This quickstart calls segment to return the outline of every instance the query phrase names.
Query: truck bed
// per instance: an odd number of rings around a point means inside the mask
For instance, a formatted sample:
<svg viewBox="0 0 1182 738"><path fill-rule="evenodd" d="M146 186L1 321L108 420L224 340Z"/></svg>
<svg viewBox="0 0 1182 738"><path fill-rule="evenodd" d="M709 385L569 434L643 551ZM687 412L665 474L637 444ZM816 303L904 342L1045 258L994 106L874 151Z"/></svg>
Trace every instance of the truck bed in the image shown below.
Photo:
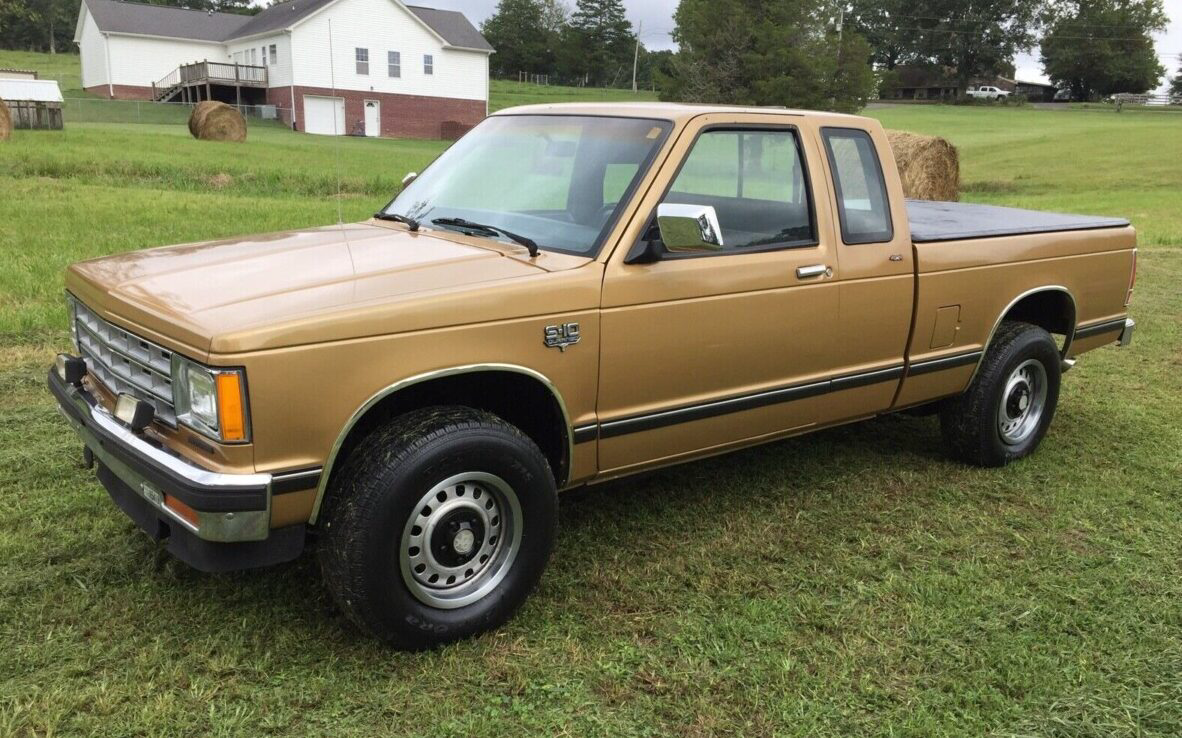
<svg viewBox="0 0 1182 738"><path fill-rule="evenodd" d="M1007 236L1062 231L1071 231L1126 227L1130 223L1125 219L1094 216L1063 214L978 204L909 200L907 204L912 240L917 243L923 243Z"/></svg>

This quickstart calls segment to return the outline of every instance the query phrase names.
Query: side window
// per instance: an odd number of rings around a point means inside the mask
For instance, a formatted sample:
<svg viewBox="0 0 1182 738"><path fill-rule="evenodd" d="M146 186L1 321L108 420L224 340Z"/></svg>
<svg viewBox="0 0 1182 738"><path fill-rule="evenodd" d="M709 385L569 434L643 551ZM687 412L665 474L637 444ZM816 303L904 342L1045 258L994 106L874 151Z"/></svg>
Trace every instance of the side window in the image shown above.
<svg viewBox="0 0 1182 738"><path fill-rule="evenodd" d="M359 75L369 75L369 57L367 48L355 48L356 72Z"/></svg>
<svg viewBox="0 0 1182 738"><path fill-rule="evenodd" d="M699 136L664 201L670 203L713 206L717 214L725 245L720 254L754 248L811 246L817 243L811 196L796 134L793 130L725 130L707 131Z"/></svg>
<svg viewBox="0 0 1182 738"><path fill-rule="evenodd" d="M843 242L847 244L888 243L893 237L893 229L885 183L879 158L870 136L864 131L853 129L825 128L823 134L831 168L834 174Z"/></svg>
<svg viewBox="0 0 1182 738"><path fill-rule="evenodd" d="M434 69L434 60L433 55L424 55L424 75L433 75Z"/></svg>
<svg viewBox="0 0 1182 738"><path fill-rule="evenodd" d="M388 76L392 78L401 78L401 61L400 52L396 51L388 51Z"/></svg>

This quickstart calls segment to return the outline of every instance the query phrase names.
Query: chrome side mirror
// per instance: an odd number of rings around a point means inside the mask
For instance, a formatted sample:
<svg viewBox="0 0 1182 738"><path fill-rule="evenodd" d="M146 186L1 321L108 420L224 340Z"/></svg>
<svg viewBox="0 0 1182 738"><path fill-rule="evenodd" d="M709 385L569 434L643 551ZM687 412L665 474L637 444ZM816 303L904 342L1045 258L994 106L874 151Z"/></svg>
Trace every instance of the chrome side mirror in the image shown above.
<svg viewBox="0 0 1182 738"><path fill-rule="evenodd" d="M724 242L715 208L711 206L667 203L658 205L657 220L662 242L666 250L673 253L713 252L723 248Z"/></svg>
<svg viewBox="0 0 1182 738"><path fill-rule="evenodd" d="M417 172L410 172L405 175L401 181L402 188L405 188L415 181L419 175Z"/></svg>

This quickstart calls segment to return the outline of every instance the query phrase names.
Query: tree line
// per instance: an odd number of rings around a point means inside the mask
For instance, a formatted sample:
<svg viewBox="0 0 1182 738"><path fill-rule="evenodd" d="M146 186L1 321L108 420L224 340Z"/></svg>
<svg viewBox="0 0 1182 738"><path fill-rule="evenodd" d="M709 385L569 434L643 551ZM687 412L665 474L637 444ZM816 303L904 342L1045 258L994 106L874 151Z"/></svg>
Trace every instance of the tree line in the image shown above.
<svg viewBox="0 0 1182 738"><path fill-rule="evenodd" d="M1046 74L1058 88L1070 90L1073 99L1089 100L1120 92L1143 92L1157 87L1166 71L1156 54L1152 34L1164 30L1168 22L1161 0L750 0L681 0L674 17L676 51L650 53L638 40L619 0L579 0L572 11L560 0L502 0L482 29L497 51L492 60L494 75L511 78L520 73L546 74L562 82L621 87L631 84L633 53L639 50L639 74L643 86L653 85L669 100L855 110L880 89L893 85L900 67L919 67L935 77L951 78L962 91L975 79L1014 76L1014 55L1037 48ZM1173 86L1182 90L1182 68Z"/></svg>

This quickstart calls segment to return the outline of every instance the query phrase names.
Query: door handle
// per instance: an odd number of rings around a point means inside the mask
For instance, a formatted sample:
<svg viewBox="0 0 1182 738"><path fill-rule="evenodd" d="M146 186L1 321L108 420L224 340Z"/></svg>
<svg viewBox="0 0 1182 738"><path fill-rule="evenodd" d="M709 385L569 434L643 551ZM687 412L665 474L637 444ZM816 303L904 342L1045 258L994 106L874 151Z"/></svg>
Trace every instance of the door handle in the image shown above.
<svg viewBox="0 0 1182 738"><path fill-rule="evenodd" d="M797 267L796 272L798 279L807 279L821 276L830 273L829 267L825 265L812 265L812 266Z"/></svg>

